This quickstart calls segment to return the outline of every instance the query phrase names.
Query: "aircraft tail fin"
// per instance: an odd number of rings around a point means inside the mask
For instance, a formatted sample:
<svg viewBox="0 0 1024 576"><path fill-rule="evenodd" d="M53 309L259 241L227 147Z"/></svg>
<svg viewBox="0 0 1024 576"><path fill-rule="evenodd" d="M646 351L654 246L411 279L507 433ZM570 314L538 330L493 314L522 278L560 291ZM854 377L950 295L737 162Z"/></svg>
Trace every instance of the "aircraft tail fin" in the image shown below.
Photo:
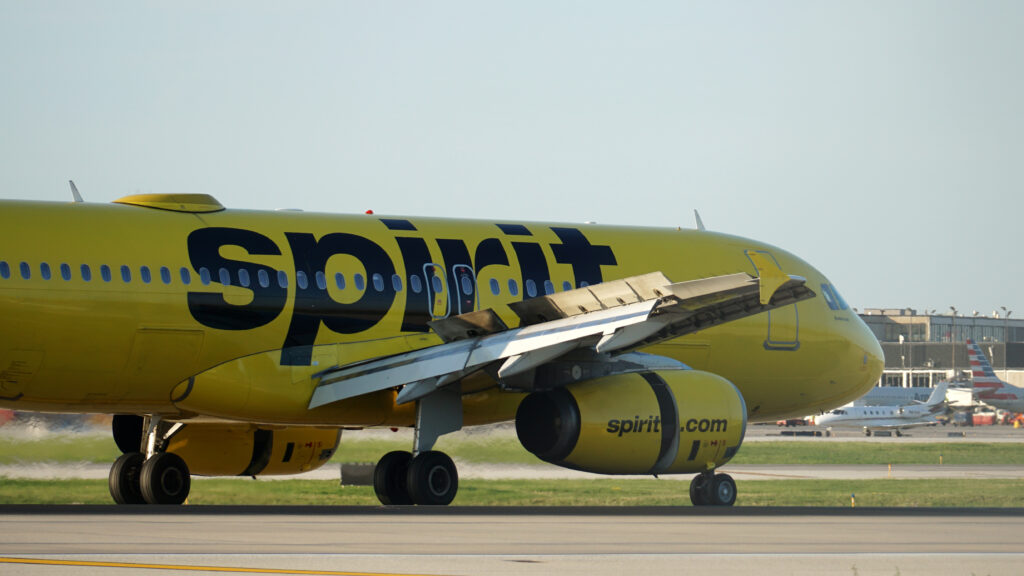
<svg viewBox="0 0 1024 576"><path fill-rule="evenodd" d="M943 402L946 398L946 394L948 386L948 382L940 382L935 387L925 404L927 406L934 406Z"/></svg>
<svg viewBox="0 0 1024 576"><path fill-rule="evenodd" d="M979 393L979 397L983 397L987 393L994 392L1007 386L1005 382L998 378L995 374L988 359L977 344L969 339L966 341L968 352L969 361L972 372L972 385Z"/></svg>

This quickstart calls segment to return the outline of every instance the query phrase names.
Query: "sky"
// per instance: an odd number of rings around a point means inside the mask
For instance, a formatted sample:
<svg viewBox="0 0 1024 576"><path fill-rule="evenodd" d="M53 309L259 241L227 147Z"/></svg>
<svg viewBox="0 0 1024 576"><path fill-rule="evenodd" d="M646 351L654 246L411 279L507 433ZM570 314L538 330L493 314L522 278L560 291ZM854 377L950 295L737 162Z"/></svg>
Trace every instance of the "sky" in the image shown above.
<svg viewBox="0 0 1024 576"><path fill-rule="evenodd" d="M0 0L0 198L69 201L72 178L87 201L106 202L134 193L207 193L233 208L439 216L693 228L696 208L708 229L758 239L795 253L829 276L852 306L991 312L1005 306L1024 318L1019 226L1024 193L1024 3L1013 1L600 2L596 1L447 2L196 2Z"/></svg>

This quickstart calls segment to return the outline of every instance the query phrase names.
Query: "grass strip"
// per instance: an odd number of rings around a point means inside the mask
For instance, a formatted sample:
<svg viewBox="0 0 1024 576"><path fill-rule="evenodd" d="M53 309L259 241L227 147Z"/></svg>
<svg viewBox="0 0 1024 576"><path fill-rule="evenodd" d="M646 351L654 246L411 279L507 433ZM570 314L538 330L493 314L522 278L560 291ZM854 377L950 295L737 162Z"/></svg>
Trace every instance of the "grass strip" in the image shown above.
<svg viewBox="0 0 1024 576"><path fill-rule="evenodd" d="M916 480L881 479L877 480L785 480L771 481L751 480L738 482L737 506L850 506L851 494L856 494L856 506L879 507L1024 507L1024 481L1009 479L962 479ZM688 480L624 479L603 479L589 480L465 480L453 505L494 506L623 506L658 505L689 506ZM233 479L198 479L193 484L189 505L379 505L371 487L342 487L330 480L257 480ZM105 480L27 480L3 479L0 483L0 504L112 504Z"/></svg>
<svg viewBox="0 0 1024 576"><path fill-rule="evenodd" d="M781 441L747 442L732 461L735 465L752 464L940 464L979 465L1024 465L1024 443L945 442L941 443L865 442L839 442L826 438ZM0 464L16 464L34 462L66 463L71 462L112 463L120 454L110 437L95 435L65 435L61 434L37 439L21 439L0 437ZM474 435L470 434L454 434L441 439L435 449L444 451L457 460L472 463L518 464L536 464L541 462L521 446L513 434ZM343 434L341 446L331 462L375 462L390 450L410 450L411 436L397 433L395 438L360 437L358 431Z"/></svg>

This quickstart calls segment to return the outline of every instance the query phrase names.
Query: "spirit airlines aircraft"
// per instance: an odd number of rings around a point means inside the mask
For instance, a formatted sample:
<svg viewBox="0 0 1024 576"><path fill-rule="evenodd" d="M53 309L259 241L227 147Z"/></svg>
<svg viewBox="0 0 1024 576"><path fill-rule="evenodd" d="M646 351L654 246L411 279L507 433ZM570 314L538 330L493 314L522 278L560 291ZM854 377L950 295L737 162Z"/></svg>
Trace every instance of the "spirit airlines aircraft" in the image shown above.
<svg viewBox="0 0 1024 576"><path fill-rule="evenodd" d="M872 430L895 430L896 435L900 436L903 429L919 426L931 426L937 424L936 416L945 411L945 402L948 382L940 382L934 389L926 402L897 406L850 406L839 408L815 418L815 424L829 429L836 428L862 428L867 436L871 435Z"/></svg>
<svg viewBox="0 0 1024 576"><path fill-rule="evenodd" d="M34 411L112 413L114 439L123 453L110 469L110 493L118 503L182 503L188 495L191 475L297 474L320 466L335 453L342 428L415 427L413 450L385 454L375 469L374 487L383 504L449 504L457 493L458 473L449 456L432 449L439 436L469 426L513 420L523 446L543 460L569 468L605 474L696 474L689 493L694 504L732 504L736 483L715 470L737 454L749 419L772 420L835 407L862 395L881 375L883 354L875 338L820 272L789 253L756 241L704 231L626 227L228 210L208 195L135 195L105 204L4 201L0 209L0 407Z"/></svg>
<svg viewBox="0 0 1024 576"><path fill-rule="evenodd" d="M1024 412L1024 389L1014 386L1003 381L996 376L987 358L978 345L971 340L967 340L968 355L972 371L972 382L975 394L977 399L993 407L1017 413Z"/></svg>

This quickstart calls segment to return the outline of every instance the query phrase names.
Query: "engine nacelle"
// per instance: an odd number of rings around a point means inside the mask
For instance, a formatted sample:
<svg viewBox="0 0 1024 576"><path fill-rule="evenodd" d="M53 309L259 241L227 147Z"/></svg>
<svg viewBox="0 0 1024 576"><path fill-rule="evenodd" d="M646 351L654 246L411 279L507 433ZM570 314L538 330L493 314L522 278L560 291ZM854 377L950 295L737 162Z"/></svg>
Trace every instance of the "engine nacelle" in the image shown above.
<svg viewBox="0 0 1024 576"><path fill-rule="evenodd" d="M210 476L240 476L297 474L319 468L332 457L340 441L340 430L302 427L286 427L270 429L242 424L188 424L170 439L166 450L183 457L192 474Z"/></svg>
<svg viewBox="0 0 1024 576"><path fill-rule="evenodd" d="M715 374L699 371L681 370L622 374L574 384L549 391L530 394L521 403L516 415L517 434L523 446L542 460L568 468L603 474L663 474L700 472L722 465L733 457L742 443L746 426L746 407L742 396L731 382Z"/></svg>

